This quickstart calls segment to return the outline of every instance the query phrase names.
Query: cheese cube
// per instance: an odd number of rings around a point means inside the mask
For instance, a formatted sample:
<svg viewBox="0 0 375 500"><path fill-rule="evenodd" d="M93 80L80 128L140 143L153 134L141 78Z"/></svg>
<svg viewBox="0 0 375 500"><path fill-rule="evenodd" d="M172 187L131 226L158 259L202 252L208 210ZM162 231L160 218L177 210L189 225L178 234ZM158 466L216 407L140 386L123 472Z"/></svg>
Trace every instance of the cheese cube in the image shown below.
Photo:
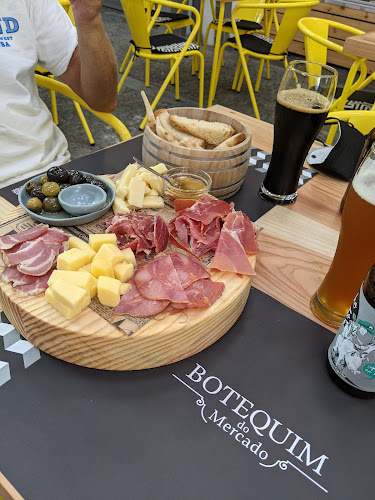
<svg viewBox="0 0 375 500"><path fill-rule="evenodd" d="M151 189L147 194L149 196L158 196L159 194L155 189Z"/></svg>
<svg viewBox="0 0 375 500"><path fill-rule="evenodd" d="M158 194L163 195L164 193L164 185L163 180L155 175L155 176L150 177L150 181L149 183L151 188L156 190Z"/></svg>
<svg viewBox="0 0 375 500"><path fill-rule="evenodd" d="M120 290L120 296L127 292L130 288L130 284L128 283L121 283Z"/></svg>
<svg viewBox="0 0 375 500"><path fill-rule="evenodd" d="M125 262L124 262L116 264L113 268L114 272L114 277L123 283L126 282L131 279L131 278L133 274L134 268L133 264Z"/></svg>
<svg viewBox="0 0 375 500"><path fill-rule="evenodd" d="M54 270L50 277L48 281L48 285L50 286L58 280L63 280L85 289L89 292L91 298L95 296L97 292L97 279L88 272L80 271Z"/></svg>
<svg viewBox="0 0 375 500"><path fill-rule="evenodd" d="M143 208L151 208L160 209L164 207L164 199L160 196L145 196L143 202Z"/></svg>
<svg viewBox="0 0 375 500"><path fill-rule="evenodd" d="M102 245L107 243L116 245L117 239L116 234L114 233L106 233L102 234L90 234L89 237L89 242L90 248L91 246L96 253Z"/></svg>
<svg viewBox="0 0 375 500"><path fill-rule="evenodd" d="M128 192L128 188L127 186L123 186L119 185L116 190L116 197L120 197L121 199L125 199L126 196Z"/></svg>
<svg viewBox="0 0 375 500"><path fill-rule="evenodd" d="M45 298L47 302L51 305L61 314L66 318L64 319L70 320L81 312L81 308L70 308L61 303L59 299L55 296L52 290L53 289L47 288L45 292Z"/></svg>
<svg viewBox="0 0 375 500"><path fill-rule="evenodd" d="M116 245L110 244L103 244L95 255L94 260L99 259L106 260L110 262L112 266L122 262L126 259L120 249Z"/></svg>
<svg viewBox="0 0 375 500"><path fill-rule="evenodd" d="M57 270L66 270L75 271L91 262L91 256L86 251L75 248L66 251L58 255L57 260Z"/></svg>
<svg viewBox="0 0 375 500"><path fill-rule="evenodd" d="M165 164L164 163L160 163L156 165L151 167L154 170L160 174L165 174L168 170Z"/></svg>
<svg viewBox="0 0 375 500"><path fill-rule="evenodd" d="M129 189L127 197L128 204L138 208L143 208L143 201L145 193L146 184L143 180L138 177L133 177L129 183Z"/></svg>
<svg viewBox="0 0 375 500"><path fill-rule="evenodd" d="M125 214L130 213L130 210L128 205L126 201L118 196L115 196L114 203L113 201L112 208L114 214Z"/></svg>
<svg viewBox="0 0 375 500"><path fill-rule="evenodd" d="M89 305L91 301L90 295L88 291L64 280L58 280L51 284L50 289L52 290L53 294L64 306L69 308L75 310L79 308L81 310Z"/></svg>
<svg viewBox="0 0 375 500"><path fill-rule="evenodd" d="M105 276L100 276L98 280L98 298L101 304L107 306L112 307L116 307L120 300L120 289L121 283L119 280Z"/></svg>
<svg viewBox="0 0 375 500"><path fill-rule="evenodd" d="M88 264L87 265L82 267L78 269L78 273L79 272L85 271L83 272L91 273L91 264L92 263Z"/></svg>
<svg viewBox="0 0 375 500"><path fill-rule="evenodd" d="M137 171L137 165L135 164L129 164L125 169L119 181L118 185L121 186L128 186L130 181L135 175Z"/></svg>
<svg viewBox="0 0 375 500"><path fill-rule="evenodd" d="M129 263L133 264L134 267L136 267L136 261L135 256L131 248L126 248L122 250L121 251L125 257L125 261Z"/></svg>
<svg viewBox="0 0 375 500"><path fill-rule="evenodd" d="M114 274L113 267L112 263L110 261L98 258L97 258L95 259L94 259L91 265L91 271L92 275L96 278L98 278L101 276L106 276L114 278Z"/></svg>
<svg viewBox="0 0 375 500"><path fill-rule="evenodd" d="M68 243L68 247L69 249L73 248L77 248L84 251L88 253L88 254L91 258L90 262L94 257L96 253L90 246L90 245L79 238L74 236L69 238Z"/></svg>

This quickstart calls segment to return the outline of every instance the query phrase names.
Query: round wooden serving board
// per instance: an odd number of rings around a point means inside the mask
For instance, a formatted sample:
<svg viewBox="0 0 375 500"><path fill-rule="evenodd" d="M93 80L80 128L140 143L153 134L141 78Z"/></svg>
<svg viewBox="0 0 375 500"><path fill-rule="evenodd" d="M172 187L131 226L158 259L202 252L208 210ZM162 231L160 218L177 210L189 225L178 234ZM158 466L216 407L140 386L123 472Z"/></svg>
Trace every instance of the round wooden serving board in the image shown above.
<svg viewBox="0 0 375 500"><path fill-rule="evenodd" d="M9 320L18 331L35 346L50 355L71 363L87 367L106 370L136 370L156 367L176 362L193 355L210 346L227 332L239 317L246 303L250 291L251 277L240 277L233 273L213 272L211 278L215 281L225 282L224 294L210 308L202 310L193 309L172 315L163 312L129 336L88 307L72 320L66 320L50 305L45 300L43 293L36 296L21 297L9 284L0 282L0 298L3 309ZM9 215L10 220L20 214L21 209L16 209ZM255 256L248 259L254 268Z"/></svg>

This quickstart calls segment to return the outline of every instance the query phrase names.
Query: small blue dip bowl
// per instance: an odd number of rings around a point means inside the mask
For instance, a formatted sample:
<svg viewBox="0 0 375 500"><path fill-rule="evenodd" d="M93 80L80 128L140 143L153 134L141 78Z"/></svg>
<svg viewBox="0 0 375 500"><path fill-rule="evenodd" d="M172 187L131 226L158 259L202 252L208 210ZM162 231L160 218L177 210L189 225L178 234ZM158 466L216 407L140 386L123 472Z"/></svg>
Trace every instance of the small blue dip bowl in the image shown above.
<svg viewBox="0 0 375 500"><path fill-rule="evenodd" d="M62 208L68 213L74 216L86 215L98 211L105 205L107 198L107 194L101 187L91 184L76 184L61 190L58 196L58 199Z"/></svg>

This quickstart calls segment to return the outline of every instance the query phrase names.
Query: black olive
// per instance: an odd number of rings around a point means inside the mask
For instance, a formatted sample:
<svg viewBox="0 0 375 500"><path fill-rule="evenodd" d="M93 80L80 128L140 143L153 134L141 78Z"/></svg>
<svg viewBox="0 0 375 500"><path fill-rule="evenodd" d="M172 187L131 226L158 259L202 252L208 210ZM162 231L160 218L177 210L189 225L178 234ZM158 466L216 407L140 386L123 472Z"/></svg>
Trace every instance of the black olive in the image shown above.
<svg viewBox="0 0 375 500"><path fill-rule="evenodd" d="M83 174L84 182L87 183L92 183L93 180L95 180L93 176L89 174Z"/></svg>
<svg viewBox="0 0 375 500"><path fill-rule="evenodd" d="M66 183L64 184L60 184L60 191L66 188L71 186L71 184Z"/></svg>
<svg viewBox="0 0 375 500"><path fill-rule="evenodd" d="M90 183L97 186L101 188L106 192L107 192L107 186L101 181L96 179L92 179L94 180Z"/></svg>
<svg viewBox="0 0 375 500"><path fill-rule="evenodd" d="M76 170L70 170L69 173L69 182L72 184L80 184L84 183L84 178L82 173Z"/></svg>
<svg viewBox="0 0 375 500"><path fill-rule="evenodd" d="M46 197L43 201L43 209L47 212L57 212L61 210L61 207L57 197Z"/></svg>
<svg viewBox="0 0 375 500"><path fill-rule="evenodd" d="M28 193L31 193L31 190L35 187L39 186L40 185L36 182L34 181L30 181L26 184L25 188Z"/></svg>
<svg viewBox="0 0 375 500"><path fill-rule="evenodd" d="M56 167L51 167L47 172L48 179L51 181L61 183L67 182L69 177L68 171L62 167L58 166Z"/></svg>
<svg viewBox="0 0 375 500"><path fill-rule="evenodd" d="M38 199L42 200L46 197L45 196L42 190L42 186L38 185L37 186L33 187L30 194L31 194L32 197L40 198Z"/></svg>

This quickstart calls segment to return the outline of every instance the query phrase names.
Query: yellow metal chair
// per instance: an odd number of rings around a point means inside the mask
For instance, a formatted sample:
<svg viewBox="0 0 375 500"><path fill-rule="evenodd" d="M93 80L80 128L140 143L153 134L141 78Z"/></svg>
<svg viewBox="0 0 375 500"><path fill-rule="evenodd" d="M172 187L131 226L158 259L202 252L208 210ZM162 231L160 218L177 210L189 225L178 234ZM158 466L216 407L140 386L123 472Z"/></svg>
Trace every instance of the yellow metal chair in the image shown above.
<svg viewBox="0 0 375 500"><path fill-rule="evenodd" d="M95 145L95 141L92 135L84 115L80 106L77 102L73 100L74 105L83 127L90 144L91 145ZM59 122L58 117L57 104L55 92L52 90L50 90L51 107L51 111L54 122L57 126ZM74 17L70 2L69 0L58 0L61 5L63 6L69 17L73 25L75 25ZM54 75L46 69L41 67L42 66L37 65L35 72L38 74L54 79Z"/></svg>
<svg viewBox="0 0 375 500"><path fill-rule="evenodd" d="M179 99L179 65L184 57L191 56L197 56L200 62L199 69L199 107L203 107L204 85L204 60L198 46L193 42L197 35L200 25L200 15L196 8L187 5L183 5L167 0L155 0L156 10L148 25L145 10L144 0L121 0L122 6L133 38L131 47L133 56L128 64L124 73L118 85L118 91L119 93L133 65L136 58L139 57L150 60L161 60L170 61L170 70L167 75L151 106L154 110L167 86L171 81L174 76L176 101ZM193 28L187 40L170 33L160 35L150 36L151 31L160 12L162 6L176 8L180 7L193 14L195 21ZM146 123L147 115L141 123L140 128L143 129Z"/></svg>
<svg viewBox="0 0 375 500"><path fill-rule="evenodd" d="M345 105L349 96L355 92L364 88L375 78L375 73L368 75L366 59L344 52L342 46L328 39L330 29L345 31L351 35L359 35L364 34L364 32L350 26L327 19L308 17L298 20L298 26L304 36L306 59L312 61L327 64L327 50L332 50L353 60L340 97L331 105L331 112L344 110ZM332 126L327 137L326 143L331 144L336 130L336 126ZM364 117L368 116L370 128L370 131L373 126L373 115L365 111ZM358 112L348 110L347 113L355 115ZM372 110L375 111L375 103Z"/></svg>
<svg viewBox="0 0 375 500"><path fill-rule="evenodd" d="M312 6L319 4L319 0L302 0L298 1L288 0L283 1L272 2L262 5L258 3L253 3L245 2L237 5L232 13L231 19L233 31L235 36L221 47L215 85L213 95L215 95L221 65L225 49L229 47L238 50L240 60L248 88L256 119L260 119L259 113L247 65L248 58L253 57L266 60L283 60L285 68L287 65L287 50L298 29L297 23L300 18L307 16ZM274 39L267 36L270 33L263 34L255 33L240 35L237 25L237 19L242 18L245 11L263 9L267 14L267 19L274 19L277 11L283 10L283 17Z"/></svg>
<svg viewBox="0 0 375 500"><path fill-rule="evenodd" d="M63 95L78 103L80 105L114 129L122 141L129 139L131 136L126 126L116 117L110 113L99 112L94 110L87 105L84 100L79 97L68 85L58 81L42 75L36 74L35 76L37 85L48 89Z"/></svg>
<svg viewBox="0 0 375 500"><path fill-rule="evenodd" d="M359 130L362 134L367 135L375 126L375 110L342 110L340 111L333 111L329 113L327 118L336 118L340 120L349 122Z"/></svg>

